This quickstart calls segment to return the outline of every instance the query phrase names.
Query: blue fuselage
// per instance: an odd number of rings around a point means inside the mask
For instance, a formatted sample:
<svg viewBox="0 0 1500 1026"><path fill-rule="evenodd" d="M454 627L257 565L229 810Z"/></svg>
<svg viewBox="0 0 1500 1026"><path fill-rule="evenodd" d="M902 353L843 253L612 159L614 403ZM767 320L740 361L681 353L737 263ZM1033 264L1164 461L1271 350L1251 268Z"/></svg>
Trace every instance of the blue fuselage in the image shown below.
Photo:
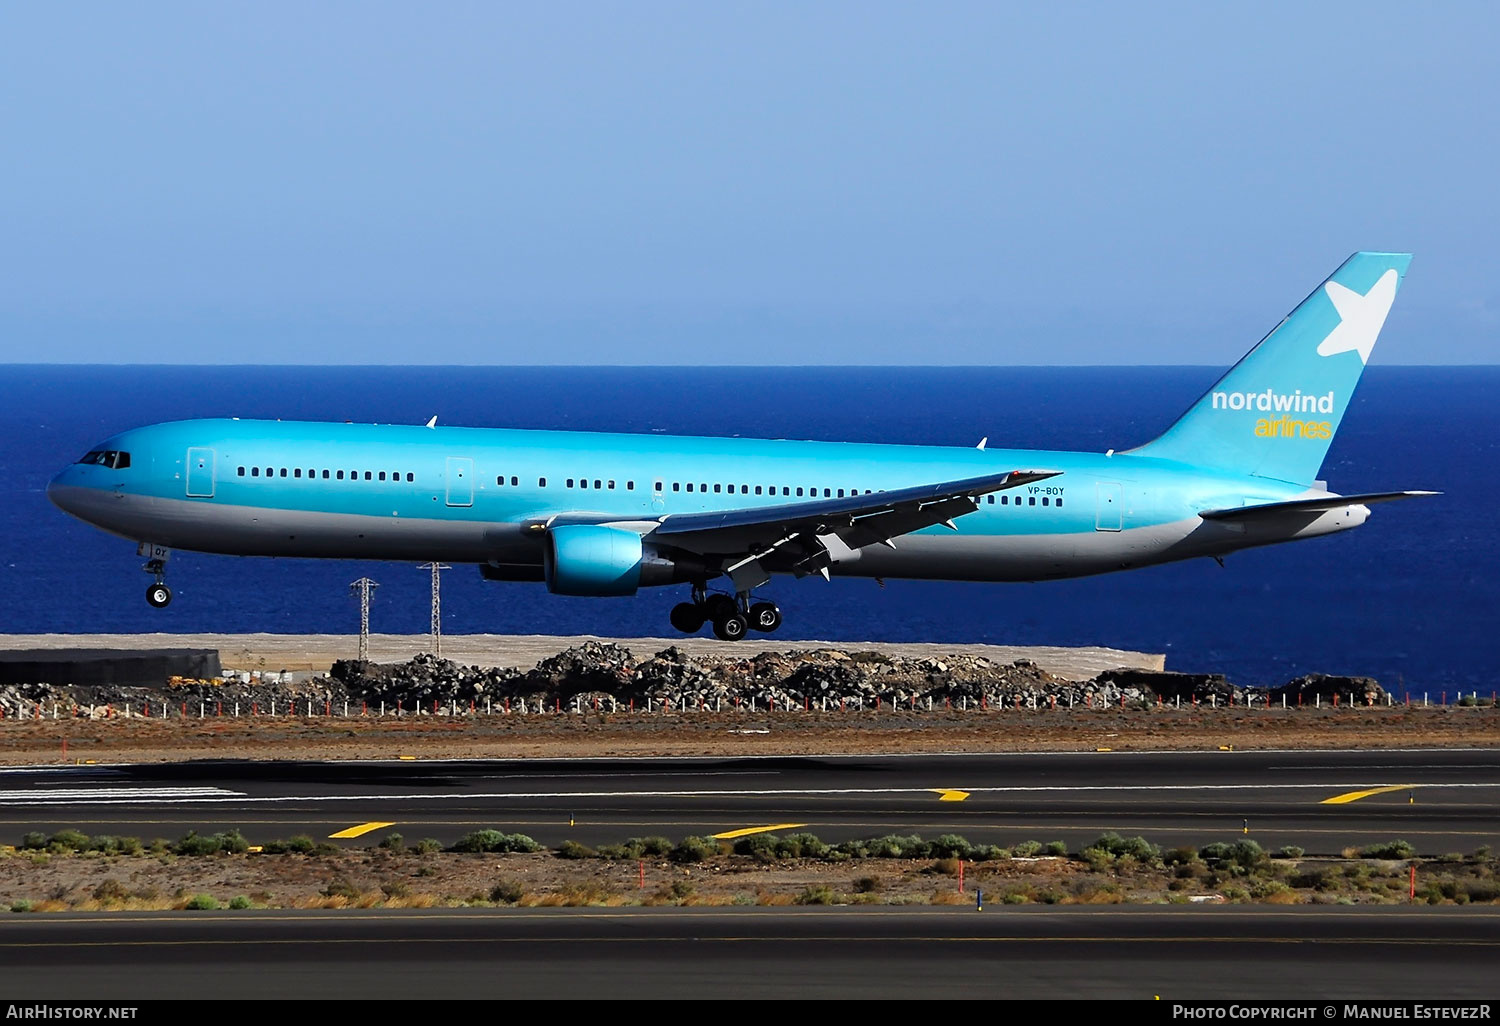
<svg viewBox="0 0 1500 1026"><path fill-rule="evenodd" d="M1365 507L1250 525L1205 522L1199 512L1274 502L1311 494L1306 486L1135 455L466 428L197 419L125 431L100 444L88 460L65 468L48 486L53 502L77 517L136 542L223 554L487 563L494 576L540 580L546 527L560 520L631 524L650 547L653 525L675 514L781 506L1030 468L1060 472L1045 481L983 495L975 512L901 537L891 547L870 545L834 562L832 574L967 580L1036 580L1099 573L1328 533L1363 523Z"/></svg>

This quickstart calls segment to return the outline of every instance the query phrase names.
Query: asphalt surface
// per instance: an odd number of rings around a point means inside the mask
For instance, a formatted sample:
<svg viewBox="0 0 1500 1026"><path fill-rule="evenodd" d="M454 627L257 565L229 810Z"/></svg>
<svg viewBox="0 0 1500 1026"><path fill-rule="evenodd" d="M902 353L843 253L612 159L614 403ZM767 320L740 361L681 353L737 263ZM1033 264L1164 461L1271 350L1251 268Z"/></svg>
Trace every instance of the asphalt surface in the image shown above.
<svg viewBox="0 0 1500 1026"><path fill-rule="evenodd" d="M1500 990L1493 971L1500 956L1500 917L1480 909L1063 908L988 908L695 909L687 908L453 910L438 912L65 913L0 919L0 990L9 1000L169 998L662 998L970 998L1309 999L1493 999Z"/></svg>
<svg viewBox="0 0 1500 1026"><path fill-rule="evenodd" d="M391 831L448 842L479 827L519 831L551 846L569 838L588 844L614 843L631 836L718 834L770 826L810 830L829 841L897 832L960 833L975 843L1064 840L1075 850L1107 830L1144 835L1158 845L1199 844L1248 835L1270 850L1293 844L1317 855L1402 837L1427 856L1500 845L1500 749L1052 754L714 759L507 760L458 762L221 762L0 769L0 842L17 842L26 831L70 828L146 838L238 827L253 843L305 833L320 838L363 829L340 843L364 847Z"/></svg>

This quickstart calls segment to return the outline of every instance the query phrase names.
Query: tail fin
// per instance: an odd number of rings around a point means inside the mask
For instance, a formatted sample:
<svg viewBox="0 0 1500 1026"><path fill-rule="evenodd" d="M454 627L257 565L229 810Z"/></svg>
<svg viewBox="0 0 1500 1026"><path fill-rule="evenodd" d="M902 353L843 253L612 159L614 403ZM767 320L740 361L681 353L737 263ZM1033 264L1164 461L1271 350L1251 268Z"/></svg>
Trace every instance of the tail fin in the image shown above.
<svg viewBox="0 0 1500 1026"><path fill-rule="evenodd" d="M1159 438L1135 450L1136 454L1204 465L1301 484L1313 482L1345 412L1410 261L1410 254L1357 252L1347 260Z"/></svg>

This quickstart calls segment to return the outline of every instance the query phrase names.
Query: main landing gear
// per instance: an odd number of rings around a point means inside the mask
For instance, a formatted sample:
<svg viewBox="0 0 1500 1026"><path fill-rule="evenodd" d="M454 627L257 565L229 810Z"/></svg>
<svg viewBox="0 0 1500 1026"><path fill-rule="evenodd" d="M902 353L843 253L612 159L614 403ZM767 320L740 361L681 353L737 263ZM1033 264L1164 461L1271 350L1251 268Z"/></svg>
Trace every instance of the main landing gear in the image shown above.
<svg viewBox="0 0 1500 1026"><path fill-rule="evenodd" d="M694 585L692 601L676 605L669 615L673 627L685 634L695 633L711 621L716 636L722 640L733 641L740 640L751 630L766 633L774 632L782 624L782 613L773 602L750 603L748 592L734 598L720 593L709 595L703 585Z"/></svg>

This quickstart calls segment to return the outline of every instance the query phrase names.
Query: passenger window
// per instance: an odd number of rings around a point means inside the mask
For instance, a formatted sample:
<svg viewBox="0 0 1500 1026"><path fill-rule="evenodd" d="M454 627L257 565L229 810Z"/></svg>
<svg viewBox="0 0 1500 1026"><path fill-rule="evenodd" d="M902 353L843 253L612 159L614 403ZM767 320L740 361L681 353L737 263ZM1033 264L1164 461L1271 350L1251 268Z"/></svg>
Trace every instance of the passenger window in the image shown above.
<svg viewBox="0 0 1500 1026"><path fill-rule="evenodd" d="M1063 501L1062 497L1058 497L1055 502L1055 506L1059 508L1063 506Z"/></svg>
<svg viewBox="0 0 1500 1026"><path fill-rule="evenodd" d="M673 482L672 487L672 491L678 492L680 487L678 482Z"/></svg>
<svg viewBox="0 0 1500 1026"><path fill-rule="evenodd" d="M325 480L330 479L330 470L324 469L321 473L321 477Z"/></svg>
<svg viewBox="0 0 1500 1026"><path fill-rule="evenodd" d="M995 504L995 496L992 494L987 497L989 504Z"/></svg>
<svg viewBox="0 0 1500 1026"><path fill-rule="evenodd" d="M708 492L708 487L706 483L700 483L699 488L700 492Z"/></svg>
<svg viewBox="0 0 1500 1026"><path fill-rule="evenodd" d="M574 488L574 479L566 479L566 487L570 488Z"/></svg>
<svg viewBox="0 0 1500 1026"><path fill-rule="evenodd" d="M790 496L790 488L787 486L783 486L782 491L783 496ZM800 489L798 493L800 495Z"/></svg>
<svg viewBox="0 0 1500 1026"><path fill-rule="evenodd" d="M823 490L824 497L826 498L831 497L831 490L825 487Z"/></svg>
<svg viewBox="0 0 1500 1026"><path fill-rule="evenodd" d="M611 479L607 481L607 490L614 490L616 486L615 481ZM597 488L597 481L596 486Z"/></svg>
<svg viewBox="0 0 1500 1026"><path fill-rule="evenodd" d="M634 490L634 481L627 481L626 486L626 490Z"/></svg>
<svg viewBox="0 0 1500 1026"><path fill-rule="evenodd" d="M409 471L406 475L406 479L409 483L414 481L414 474Z"/></svg>
<svg viewBox="0 0 1500 1026"><path fill-rule="evenodd" d="M663 491L663 486L664 482L660 480L654 481L654 489L657 493Z"/></svg>
<svg viewBox="0 0 1500 1026"><path fill-rule="evenodd" d="M504 486L504 475L501 476L497 476L496 481L497 485Z"/></svg>
<svg viewBox="0 0 1500 1026"><path fill-rule="evenodd" d="M285 478L288 476L288 472L286 468L281 468L279 472L279 477Z"/></svg>
<svg viewBox="0 0 1500 1026"><path fill-rule="evenodd" d="M238 467L237 476L243 477L246 476L246 468L242 466Z"/></svg>
<svg viewBox="0 0 1500 1026"><path fill-rule="evenodd" d="M1002 495L1000 499L1001 504L1004 505L1008 504L1008 496Z"/></svg>
<svg viewBox="0 0 1500 1026"><path fill-rule="evenodd" d="M1050 505L1050 500L1046 497L1042 497L1042 506L1046 506Z"/></svg>
<svg viewBox="0 0 1500 1026"><path fill-rule="evenodd" d="M796 497L802 497L804 493L804 489L800 486L796 488Z"/></svg>
<svg viewBox="0 0 1500 1026"><path fill-rule="evenodd" d="M538 477L538 487L546 487L547 481L546 477Z"/></svg>
<svg viewBox="0 0 1500 1026"><path fill-rule="evenodd" d="M251 477L260 477L260 467L251 467Z"/></svg>
<svg viewBox="0 0 1500 1026"><path fill-rule="evenodd" d="M845 494L844 489L841 488L837 490L837 497L844 497Z"/></svg>
<svg viewBox="0 0 1500 1026"><path fill-rule="evenodd" d="M384 482L386 479L386 472L381 470L378 474L378 480Z"/></svg>
<svg viewBox="0 0 1500 1026"><path fill-rule="evenodd" d="M510 481L511 486L518 486L518 476L512 475Z"/></svg>
<svg viewBox="0 0 1500 1026"><path fill-rule="evenodd" d="M302 468L295 468L293 476L299 479L302 477Z"/></svg>
<svg viewBox="0 0 1500 1026"><path fill-rule="evenodd" d="M367 482L373 480L373 476L371 471L364 471L364 478Z"/></svg>
<svg viewBox="0 0 1500 1026"><path fill-rule="evenodd" d="M1033 496L1029 498L1029 505L1034 506L1036 505L1036 498L1037 497Z"/></svg>
<svg viewBox="0 0 1500 1026"><path fill-rule="evenodd" d="M690 493L694 491L694 485L692 482L688 482L686 488L686 490Z"/></svg>
<svg viewBox="0 0 1500 1026"><path fill-rule="evenodd" d="M593 486L596 490L601 488L601 483L600 479L594 479Z"/></svg>
<svg viewBox="0 0 1500 1026"><path fill-rule="evenodd" d="M721 494L721 485L715 482L713 490L715 494Z"/></svg>
<svg viewBox="0 0 1500 1026"><path fill-rule="evenodd" d="M754 491L754 495L762 495L762 486L756 485Z"/></svg>

